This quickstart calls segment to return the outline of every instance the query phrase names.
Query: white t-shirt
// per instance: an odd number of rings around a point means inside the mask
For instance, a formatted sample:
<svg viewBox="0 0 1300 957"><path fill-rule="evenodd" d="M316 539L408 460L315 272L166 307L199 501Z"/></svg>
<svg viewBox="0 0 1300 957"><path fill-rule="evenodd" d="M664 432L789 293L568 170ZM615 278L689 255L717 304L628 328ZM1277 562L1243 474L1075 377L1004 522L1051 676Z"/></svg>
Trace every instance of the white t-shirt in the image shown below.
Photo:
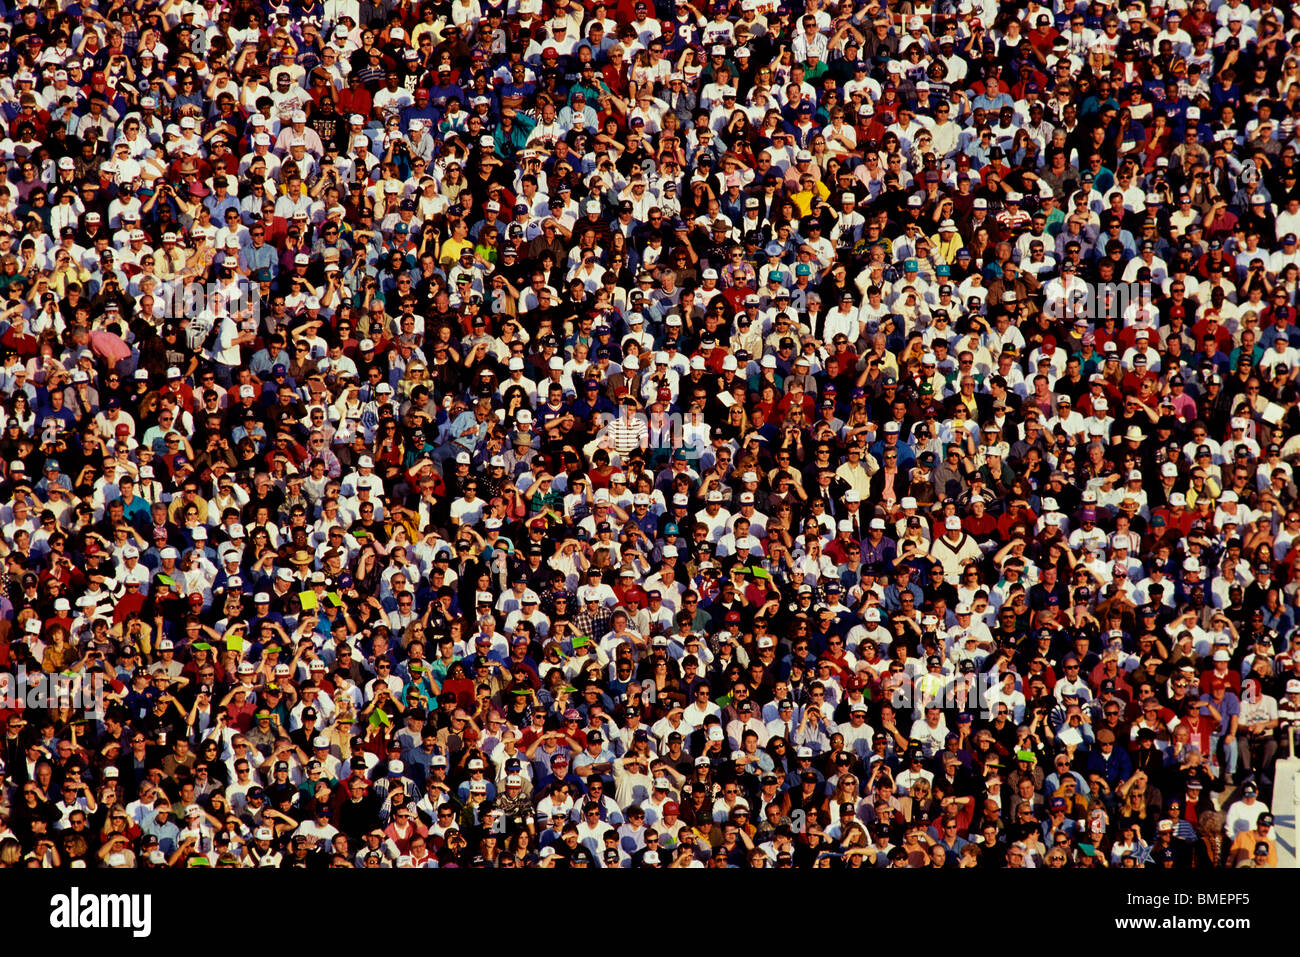
<svg viewBox="0 0 1300 957"><path fill-rule="evenodd" d="M238 366L241 362L240 347L234 343L241 333L238 323L232 318L228 316L221 320L215 352L214 359L219 364L229 366Z"/></svg>

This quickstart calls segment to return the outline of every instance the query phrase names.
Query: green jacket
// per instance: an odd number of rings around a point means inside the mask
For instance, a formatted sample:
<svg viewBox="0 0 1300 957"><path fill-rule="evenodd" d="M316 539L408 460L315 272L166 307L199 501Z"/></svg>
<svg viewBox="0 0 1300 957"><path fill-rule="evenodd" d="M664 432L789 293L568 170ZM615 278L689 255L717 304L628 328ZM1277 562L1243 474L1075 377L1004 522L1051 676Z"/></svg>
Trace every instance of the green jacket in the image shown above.
<svg viewBox="0 0 1300 957"><path fill-rule="evenodd" d="M499 126L493 135L494 143L494 152L500 159L506 159L523 149L531 132L537 123L534 119L521 113L516 113L513 119L512 130L506 131L503 126Z"/></svg>

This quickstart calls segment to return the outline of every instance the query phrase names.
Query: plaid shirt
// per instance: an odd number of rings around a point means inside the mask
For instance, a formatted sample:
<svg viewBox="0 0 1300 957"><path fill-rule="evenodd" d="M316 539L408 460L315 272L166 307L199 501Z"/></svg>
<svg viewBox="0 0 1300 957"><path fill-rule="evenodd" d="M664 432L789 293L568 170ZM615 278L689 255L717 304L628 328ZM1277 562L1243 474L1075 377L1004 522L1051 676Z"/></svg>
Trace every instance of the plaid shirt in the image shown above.
<svg viewBox="0 0 1300 957"><path fill-rule="evenodd" d="M610 629L611 615L608 609L602 604L593 615L585 606L572 617L574 635L590 636L593 641L597 641Z"/></svg>

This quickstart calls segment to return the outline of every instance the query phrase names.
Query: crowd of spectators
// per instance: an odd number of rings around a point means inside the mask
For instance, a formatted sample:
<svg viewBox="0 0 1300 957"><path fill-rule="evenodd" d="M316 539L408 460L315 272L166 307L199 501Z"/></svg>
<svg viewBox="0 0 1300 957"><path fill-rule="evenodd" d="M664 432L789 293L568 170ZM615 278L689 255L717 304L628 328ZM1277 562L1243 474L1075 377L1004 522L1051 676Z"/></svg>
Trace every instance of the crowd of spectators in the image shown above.
<svg viewBox="0 0 1300 957"><path fill-rule="evenodd" d="M335 867L1276 867L1273 780L1300 716L1299 457L1300 14L1271 0L938 0L504 0L47 0L0 4L0 792L0 868Z"/></svg>

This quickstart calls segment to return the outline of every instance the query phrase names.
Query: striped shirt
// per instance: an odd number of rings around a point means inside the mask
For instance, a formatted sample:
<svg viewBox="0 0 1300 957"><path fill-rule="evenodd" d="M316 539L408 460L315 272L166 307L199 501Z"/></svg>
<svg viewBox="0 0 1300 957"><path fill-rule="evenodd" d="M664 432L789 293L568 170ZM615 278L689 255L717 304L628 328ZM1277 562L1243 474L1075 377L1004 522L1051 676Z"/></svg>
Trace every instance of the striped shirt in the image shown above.
<svg viewBox="0 0 1300 957"><path fill-rule="evenodd" d="M627 454L643 446L648 440L648 429L644 416L638 414L630 416L621 416L609 425L609 435L614 444L616 450L621 454Z"/></svg>

